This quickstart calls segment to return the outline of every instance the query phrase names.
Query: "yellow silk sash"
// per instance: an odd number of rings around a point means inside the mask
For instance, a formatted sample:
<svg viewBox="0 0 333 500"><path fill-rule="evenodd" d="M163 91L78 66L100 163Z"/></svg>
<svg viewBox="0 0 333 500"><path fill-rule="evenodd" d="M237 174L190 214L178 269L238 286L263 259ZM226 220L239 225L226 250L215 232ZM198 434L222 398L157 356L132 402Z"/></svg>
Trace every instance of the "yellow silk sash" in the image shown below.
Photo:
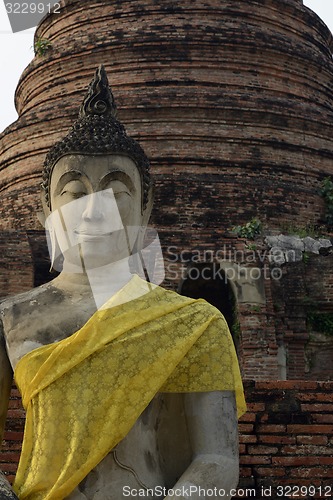
<svg viewBox="0 0 333 500"><path fill-rule="evenodd" d="M224 319L216 309L202 300L193 300L157 287L151 291L129 302L97 311L83 327L71 336L61 341L38 348L24 356L17 365L15 375L27 413L23 447L14 487L20 499L39 500L63 500L130 430L139 416L157 392L189 392L219 390L235 390L239 416L246 411L241 380L233 343ZM131 288L143 286L141 278L135 277L119 293L130 293Z"/></svg>

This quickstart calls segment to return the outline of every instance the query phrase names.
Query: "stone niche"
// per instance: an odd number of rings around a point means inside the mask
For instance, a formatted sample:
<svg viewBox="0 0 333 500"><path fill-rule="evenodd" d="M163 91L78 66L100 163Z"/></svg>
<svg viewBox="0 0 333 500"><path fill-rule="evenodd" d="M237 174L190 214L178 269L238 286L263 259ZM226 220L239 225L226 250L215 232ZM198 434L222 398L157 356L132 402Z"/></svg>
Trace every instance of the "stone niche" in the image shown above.
<svg viewBox="0 0 333 500"><path fill-rule="evenodd" d="M289 261L285 260L281 265L281 279L272 283L272 298L275 316L276 336L280 351L280 362L286 366L286 374L288 379L333 380L333 263L332 246L331 241L327 238L318 240L316 245L297 250L293 253L294 258ZM291 239L287 239L288 248L284 248L286 256L295 250L290 247ZM274 260L278 254L273 252ZM297 241L298 248L301 242ZM278 249L283 250L282 245Z"/></svg>
<svg viewBox="0 0 333 500"><path fill-rule="evenodd" d="M306 365L305 363L306 378L316 380L333 380L333 370L332 366L333 356L333 335L331 331L329 334L324 334L320 332L311 332L309 340L305 346L305 355Z"/></svg>

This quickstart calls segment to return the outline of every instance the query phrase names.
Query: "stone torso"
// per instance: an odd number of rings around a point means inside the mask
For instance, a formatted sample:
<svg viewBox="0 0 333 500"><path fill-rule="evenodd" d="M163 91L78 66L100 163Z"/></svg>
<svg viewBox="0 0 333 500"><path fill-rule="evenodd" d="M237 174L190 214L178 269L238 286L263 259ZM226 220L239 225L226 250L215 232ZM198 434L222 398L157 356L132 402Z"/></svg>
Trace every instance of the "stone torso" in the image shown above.
<svg viewBox="0 0 333 500"><path fill-rule="evenodd" d="M170 394L168 395L157 395L141 415L126 437L87 476L68 498L68 500L118 500L132 497L123 495L123 487L127 485L128 491L163 486L172 486L190 461L190 451L182 399L181 395ZM80 287L73 294L73 285L68 290L64 287L57 287L57 280L3 302L1 306L1 313L3 332L6 342L8 355L13 369L22 356L41 346L61 340L71 335L83 326L97 309L92 299L90 290ZM155 496L146 496L147 499Z"/></svg>

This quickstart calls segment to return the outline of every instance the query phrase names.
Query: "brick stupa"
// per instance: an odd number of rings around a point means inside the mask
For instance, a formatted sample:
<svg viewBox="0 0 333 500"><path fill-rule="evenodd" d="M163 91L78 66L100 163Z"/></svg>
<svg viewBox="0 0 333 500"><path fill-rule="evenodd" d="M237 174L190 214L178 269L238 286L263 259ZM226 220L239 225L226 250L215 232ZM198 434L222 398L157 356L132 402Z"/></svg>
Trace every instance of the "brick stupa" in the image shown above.
<svg viewBox="0 0 333 500"><path fill-rule="evenodd" d="M316 304L316 312L328 314L332 291L327 276L331 274L329 257L309 264L305 274L302 260L281 266L281 279L273 281L270 274L250 283L242 276L227 281L227 265L221 264L222 273L215 278L213 265L227 258L233 270L244 265L260 269L263 264L256 253L256 262L251 262L251 252L270 250L263 240L253 243L235 237L229 230L234 226L247 224L255 217L261 221L266 235L289 234L291 229L323 226L325 206L320 191L322 180L332 173L333 149L332 137L333 109L332 86L333 78L332 35L322 21L299 0L234 1L226 0L187 0L181 1L129 0L121 2L94 0L88 4L77 0L66 0L58 13L47 15L37 28L35 40L48 40L49 47L44 54L37 54L22 75L15 93L19 119L5 130L1 138L0 200L3 258L12 268L3 277L3 295L28 288L50 278L44 254L44 237L35 213L41 209L39 188L43 160L50 146L66 133L75 118L86 87L100 62L105 65L122 121L130 134L140 142L150 159L156 183L156 197L153 223L157 228L165 251L166 285L193 296L204 296L224 312L234 333L244 374L250 378L307 378L327 369L317 357L307 364L304 354L309 338L305 297ZM208 250L213 257L209 263L212 279L190 280L186 270L198 266L194 256L199 255L201 266L206 264ZM9 245L20 240L23 258ZM332 354L333 346L325 341L325 352ZM19 267L25 267L26 279L20 279ZM320 282L321 298L312 284ZM247 285L254 287L254 294L245 289ZM318 349L310 345L309 356ZM311 253L310 260L321 257ZM267 258L264 265L271 266Z"/></svg>

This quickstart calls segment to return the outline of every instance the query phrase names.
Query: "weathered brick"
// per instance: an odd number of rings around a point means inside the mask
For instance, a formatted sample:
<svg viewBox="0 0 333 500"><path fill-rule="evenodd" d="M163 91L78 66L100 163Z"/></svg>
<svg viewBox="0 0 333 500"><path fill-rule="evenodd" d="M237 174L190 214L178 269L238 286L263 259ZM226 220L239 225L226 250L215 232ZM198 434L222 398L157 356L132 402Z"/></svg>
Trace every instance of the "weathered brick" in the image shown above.
<svg viewBox="0 0 333 500"><path fill-rule="evenodd" d="M245 433L252 433L254 428L254 425L252 424L239 423L238 428L239 426L239 431Z"/></svg>
<svg viewBox="0 0 333 500"><path fill-rule="evenodd" d="M258 403L247 402L247 407L249 412L259 413L260 412L265 411L265 403Z"/></svg>
<svg viewBox="0 0 333 500"><path fill-rule="evenodd" d="M1 469L4 473L9 472L16 472L17 467L17 463L11 463L7 462L9 463L1 463Z"/></svg>
<svg viewBox="0 0 333 500"><path fill-rule="evenodd" d="M262 465L265 464L271 464L271 458L267 456L262 456L258 455L246 456L246 455L240 457L240 463L241 465L250 464Z"/></svg>
<svg viewBox="0 0 333 500"><path fill-rule="evenodd" d="M239 421L242 423L249 422L255 422L256 418L256 414L254 413L247 412L241 417Z"/></svg>
<svg viewBox="0 0 333 500"><path fill-rule="evenodd" d="M329 424L333 424L333 413L329 414L312 414L311 417L313 422L316 423Z"/></svg>
<svg viewBox="0 0 333 500"><path fill-rule="evenodd" d="M18 441L22 441L23 435L23 430L22 432L18 432L7 430L5 430L4 435L4 440Z"/></svg>
<svg viewBox="0 0 333 500"><path fill-rule="evenodd" d="M265 477L281 477L285 476L285 469L280 467L255 467L254 469L258 475L258 476Z"/></svg>
<svg viewBox="0 0 333 500"><path fill-rule="evenodd" d="M296 437L297 443L301 445L304 444L323 445L327 445L328 443L328 437L323 435L301 435Z"/></svg>
<svg viewBox="0 0 333 500"><path fill-rule="evenodd" d="M0 455L0 461L1 463L5 462L10 463L14 462L18 463L20 456L20 452L18 451L14 452L14 451L9 452L7 451L3 451Z"/></svg>
<svg viewBox="0 0 333 500"><path fill-rule="evenodd" d="M300 393L296 396L300 401L305 402L333 402L333 394L329 392L332 390L332 383L328 383L326 384L330 384L325 392L302 392Z"/></svg>
<svg viewBox="0 0 333 500"><path fill-rule="evenodd" d="M25 411L21 408L17 408L15 409L9 409L7 413L7 418L15 418L13 419L25 418Z"/></svg>
<svg viewBox="0 0 333 500"><path fill-rule="evenodd" d="M290 436L272 435L263 435L259 434L258 439L260 443L275 444L292 444L296 443L296 438L295 436L291 437Z"/></svg>
<svg viewBox="0 0 333 500"><path fill-rule="evenodd" d="M239 442L244 444L251 443L256 443L257 441L257 437L256 435L252 435L240 434L239 438Z"/></svg>
<svg viewBox="0 0 333 500"><path fill-rule="evenodd" d="M264 424L260 424L259 426L258 424L257 432L262 434L271 433L275 434L284 433L286 432L286 427L285 425L281 425L275 424L277 425Z"/></svg>
<svg viewBox="0 0 333 500"><path fill-rule="evenodd" d="M293 470L293 476L296 478L333 478L333 468L329 466L326 467L328 468L322 467L311 467L305 468L301 467L294 469Z"/></svg>
<svg viewBox="0 0 333 500"><path fill-rule="evenodd" d="M322 456L318 456L286 457L282 457L284 456L279 457L275 456L277 457L272 457L272 464L283 466L301 466L305 465L309 466L314 465L333 465L333 457Z"/></svg>
<svg viewBox="0 0 333 500"><path fill-rule="evenodd" d="M243 478L247 477L251 477L252 475L252 469L249 467L240 467L240 476Z"/></svg>
<svg viewBox="0 0 333 500"><path fill-rule="evenodd" d="M277 453L278 449L277 447L267 446L262 446L259 445L255 446L248 446L248 452L250 455L253 454L264 455L269 454L267 455L272 455Z"/></svg>
<svg viewBox="0 0 333 500"><path fill-rule="evenodd" d="M290 424L292 425L287 425L287 432L289 433L300 434L307 434L311 433L316 434L333 434L333 425L294 425Z"/></svg>
<svg viewBox="0 0 333 500"><path fill-rule="evenodd" d="M286 381L259 381L256 385L257 389L266 389L264 390L273 389L279 389L277 390L286 389L284 390L293 389L298 389L302 390L304 387L304 381L302 380L288 380ZM313 381L314 382L307 382L307 388L310 389L316 389L317 387L317 383Z"/></svg>
<svg viewBox="0 0 333 500"><path fill-rule="evenodd" d="M314 403L310 404L301 404L301 410L305 412L319 412L317 413L326 412L333 412L333 404L325 404Z"/></svg>
<svg viewBox="0 0 333 500"><path fill-rule="evenodd" d="M304 455L330 455L332 454L332 450L327 446L321 446L309 444L310 445L298 445L296 446L292 445L288 445L282 446L281 450L281 454Z"/></svg>

